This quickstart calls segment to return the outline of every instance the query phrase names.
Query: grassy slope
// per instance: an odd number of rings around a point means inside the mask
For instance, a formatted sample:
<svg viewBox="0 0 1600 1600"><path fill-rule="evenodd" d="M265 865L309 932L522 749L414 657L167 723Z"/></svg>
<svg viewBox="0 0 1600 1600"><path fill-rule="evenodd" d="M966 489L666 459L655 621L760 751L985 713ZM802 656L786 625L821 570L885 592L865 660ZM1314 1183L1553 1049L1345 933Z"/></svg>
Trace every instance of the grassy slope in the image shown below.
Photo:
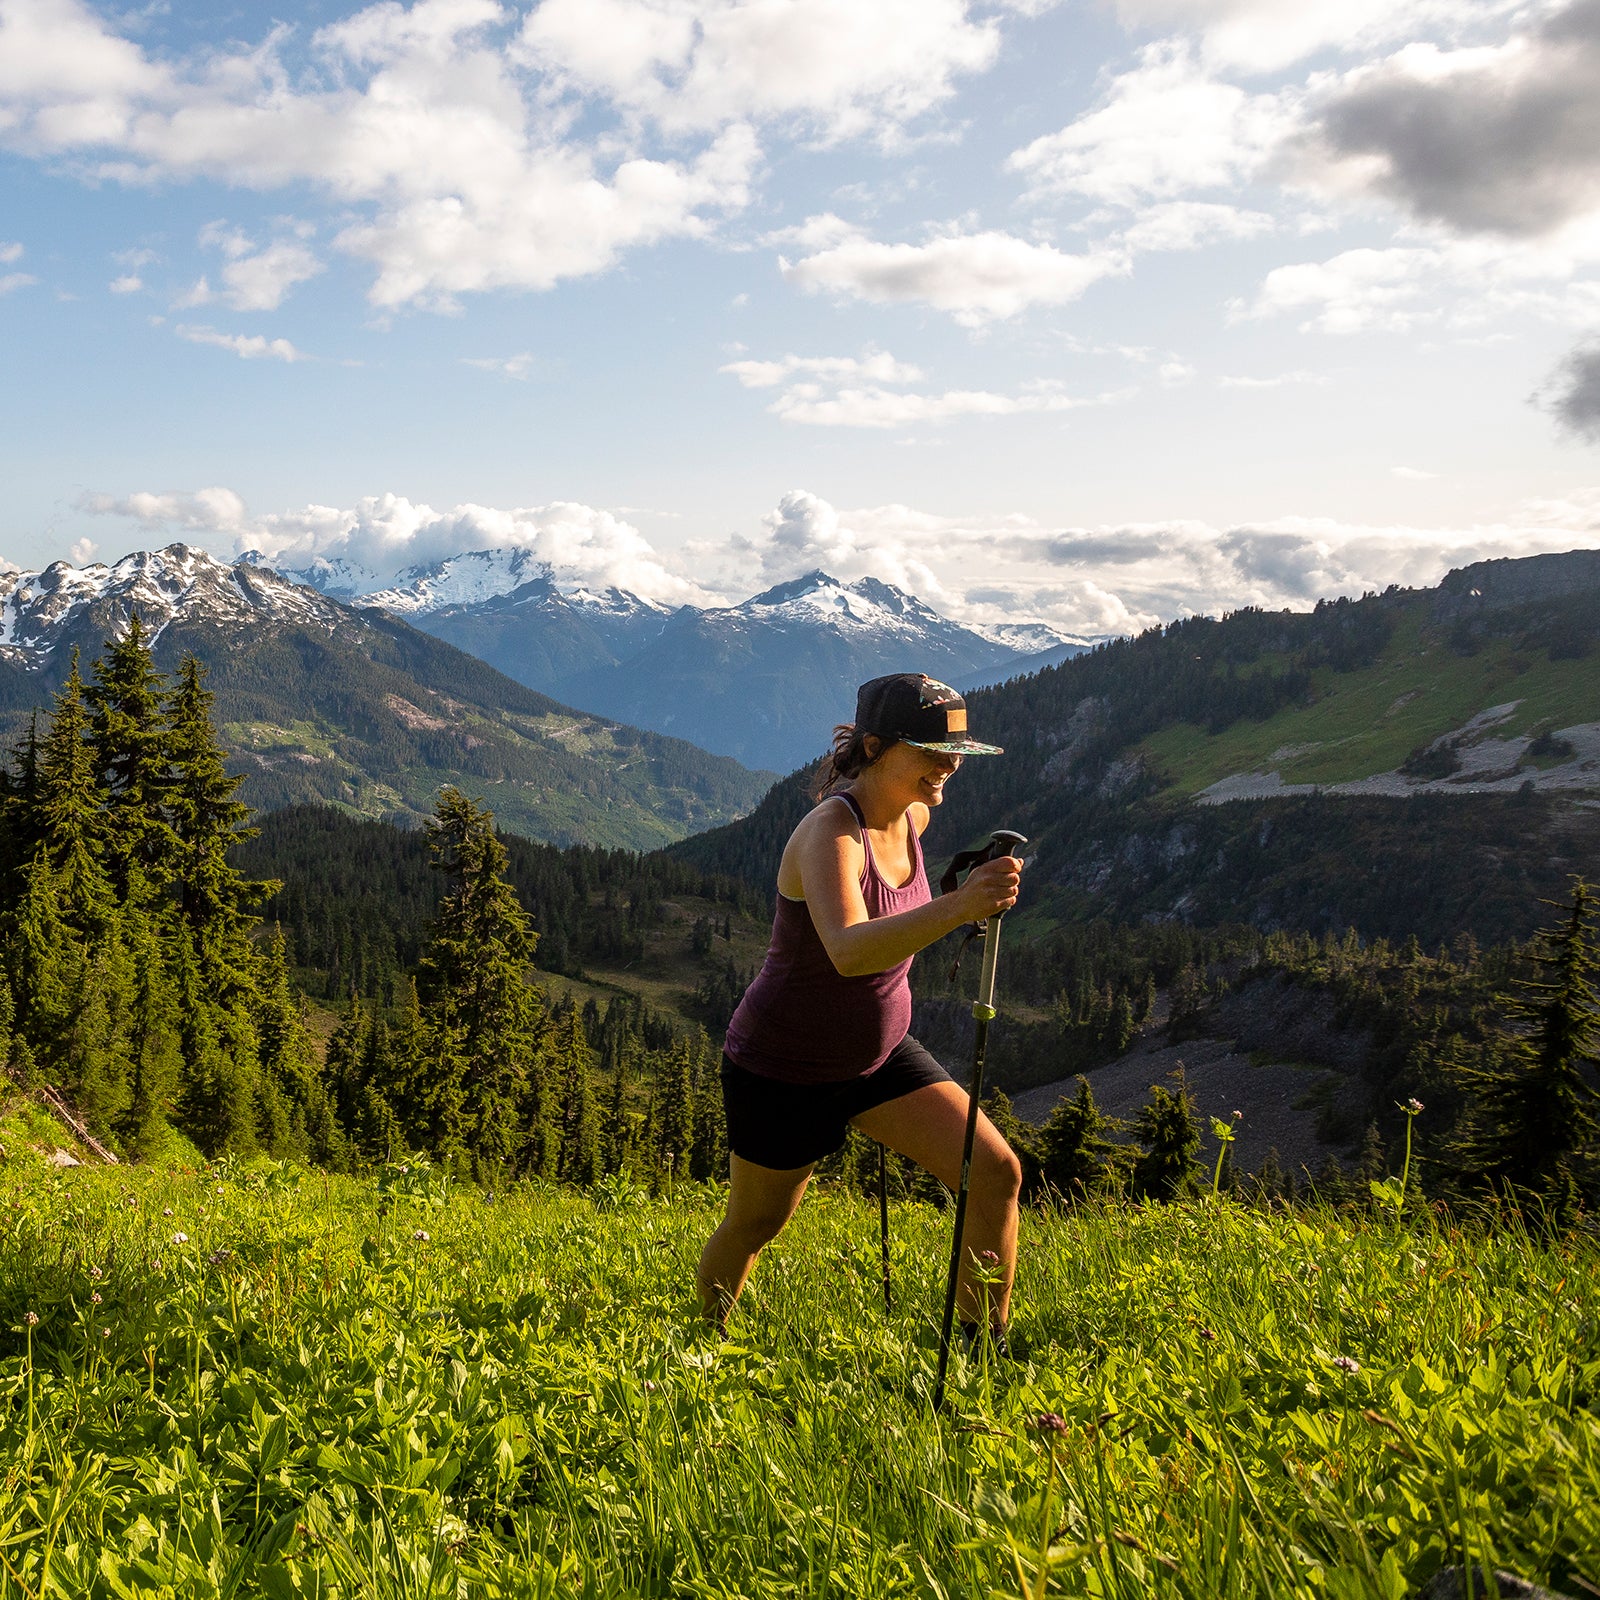
<svg viewBox="0 0 1600 1600"><path fill-rule="evenodd" d="M1600 1310L1594 1246L1315 1215L1302 1219L1203 1206L1026 1218L1016 1331L1031 1359L998 1369L957 1360L946 1417L927 1409L946 1218L920 1205L894 1208L896 1311L883 1316L872 1213L837 1192L817 1192L762 1262L729 1344L699 1333L686 1300L693 1260L720 1204L714 1189L662 1201L542 1190L443 1196L409 1174L386 1199L368 1182L261 1172L81 1171L59 1180L16 1158L0 1171L8 1243L0 1261L2 1590L80 1596L436 1596L957 1597L1012 1594L1051 1537L1049 1594L1400 1597L1466 1551L1565 1587L1600 1580ZM1045 1411L1064 1419L1059 1437L1030 1425Z"/></svg>
<svg viewBox="0 0 1600 1600"><path fill-rule="evenodd" d="M1229 774L1277 770L1287 784L1328 784L1354 780L1394 769L1416 748L1453 729L1490 707L1517 701L1517 710L1494 731L1501 735L1527 735L1600 717L1600 656L1551 662L1546 655L1520 655L1509 642L1497 639L1469 658L1455 654L1422 621L1422 604L1416 602L1374 665L1342 675L1324 667L1314 673L1315 702L1283 709L1265 721L1240 721L1216 736L1193 724L1170 725L1143 742L1142 749L1180 794L1191 795Z"/></svg>

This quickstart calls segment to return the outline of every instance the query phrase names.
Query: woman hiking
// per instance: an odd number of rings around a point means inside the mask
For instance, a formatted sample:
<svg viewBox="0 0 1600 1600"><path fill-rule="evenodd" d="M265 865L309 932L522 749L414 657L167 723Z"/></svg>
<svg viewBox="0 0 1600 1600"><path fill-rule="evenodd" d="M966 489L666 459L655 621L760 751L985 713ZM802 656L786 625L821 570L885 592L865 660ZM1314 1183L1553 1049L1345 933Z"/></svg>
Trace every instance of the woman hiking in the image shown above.
<svg viewBox="0 0 1600 1600"><path fill-rule="evenodd" d="M780 859L776 918L768 954L728 1025L722 1079L730 1147L730 1189L726 1215L705 1246L696 1277L704 1315L722 1328L762 1248L780 1232L797 1209L817 1160L841 1147L851 1126L923 1167L954 1191L959 1181L968 1100L965 1092L908 1032L912 1012L908 973L913 955L965 924L1006 911L1017 901L1021 862L1007 855L977 866L954 892L932 899L919 840L963 756L1002 753L969 737L965 703L952 688L920 674L894 674L860 686L854 724L839 727L817 789L818 803L794 830ZM1003 1349L1015 1255L1021 1170L1017 1157L986 1116L979 1116L957 1306L969 1344L985 1326ZM990 1251L996 1261L980 1278L972 1267Z"/></svg>

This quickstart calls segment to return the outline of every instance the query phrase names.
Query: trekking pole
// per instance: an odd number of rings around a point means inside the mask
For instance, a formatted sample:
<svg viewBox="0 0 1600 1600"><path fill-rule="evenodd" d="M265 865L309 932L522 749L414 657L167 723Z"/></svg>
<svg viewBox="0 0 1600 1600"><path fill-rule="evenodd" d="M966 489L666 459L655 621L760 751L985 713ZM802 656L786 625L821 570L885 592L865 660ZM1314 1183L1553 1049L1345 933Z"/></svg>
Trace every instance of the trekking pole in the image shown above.
<svg viewBox="0 0 1600 1600"><path fill-rule="evenodd" d="M942 1409L953 1324L965 1220L970 1184L970 1170L981 1097L988 1026L995 1016L994 995L1001 915L997 913L976 926L969 938L982 928L984 945L978 996L971 1009L976 1025L973 1066L968 1088L969 1100L940 1343L937 1377L932 1409ZM980 863L1012 853L1027 842L1022 835L1009 830L995 830L987 847L956 856L940 885L943 893L955 887L959 873Z"/></svg>
<svg viewBox="0 0 1600 1600"><path fill-rule="evenodd" d="M892 1314L886 1157L886 1148L880 1144L879 1149L878 1192L880 1219L882 1276L885 1311L887 1317Z"/></svg>

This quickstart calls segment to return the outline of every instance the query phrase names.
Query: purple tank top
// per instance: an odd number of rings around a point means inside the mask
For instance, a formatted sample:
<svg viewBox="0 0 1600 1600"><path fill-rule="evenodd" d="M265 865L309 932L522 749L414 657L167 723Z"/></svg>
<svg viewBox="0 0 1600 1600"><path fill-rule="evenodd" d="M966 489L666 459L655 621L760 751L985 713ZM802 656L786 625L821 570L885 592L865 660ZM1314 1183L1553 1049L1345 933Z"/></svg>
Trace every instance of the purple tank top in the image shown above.
<svg viewBox="0 0 1600 1600"><path fill-rule="evenodd" d="M787 899L780 892L771 942L762 968L745 993L727 1029L725 1050L733 1064L758 1075L790 1083L831 1083L862 1077L878 1069L908 1032L911 1017L910 958L883 972L846 978L837 971L817 932L805 901ZM834 796L848 805L861 825L865 859L860 884L869 919L890 915L928 903L931 897L917 830L910 829L911 879L898 889L881 876L873 856L860 806L849 793Z"/></svg>

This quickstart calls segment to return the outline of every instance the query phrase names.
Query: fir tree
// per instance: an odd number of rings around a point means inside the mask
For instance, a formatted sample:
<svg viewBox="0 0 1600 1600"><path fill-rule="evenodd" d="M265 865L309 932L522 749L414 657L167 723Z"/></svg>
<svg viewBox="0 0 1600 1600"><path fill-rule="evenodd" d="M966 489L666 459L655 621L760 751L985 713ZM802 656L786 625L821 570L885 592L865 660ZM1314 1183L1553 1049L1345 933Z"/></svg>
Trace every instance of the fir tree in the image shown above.
<svg viewBox="0 0 1600 1600"><path fill-rule="evenodd" d="M1288 1183L1277 1147L1270 1148L1261 1166L1254 1176L1254 1189L1256 1201L1269 1205L1288 1196Z"/></svg>
<svg viewBox="0 0 1600 1600"><path fill-rule="evenodd" d="M690 1177L703 1182L725 1180L728 1176L728 1150L725 1110L717 1056L702 1028L697 1031L694 1054L694 1081L692 1107L692 1130L688 1168Z"/></svg>
<svg viewBox="0 0 1600 1600"><path fill-rule="evenodd" d="M694 1104L691 1057L688 1041L680 1037L673 1045L659 1071L655 1124L656 1146L662 1166L670 1174L675 1175L685 1170L694 1135Z"/></svg>
<svg viewBox="0 0 1600 1600"><path fill-rule="evenodd" d="M1363 1196L1369 1193L1369 1184L1383 1180L1387 1173L1387 1162L1384 1144L1376 1120L1368 1124L1357 1158L1354 1175L1356 1193Z"/></svg>
<svg viewBox="0 0 1600 1600"><path fill-rule="evenodd" d="M130 874L136 870L146 885L158 891L170 880L176 866L177 838L165 815L172 774L164 679L156 669L136 610L123 637L109 642L106 655L94 663L94 683L85 696L92 710L90 741L93 753L95 776L106 797L107 866L117 892L124 901L129 897Z"/></svg>
<svg viewBox="0 0 1600 1600"><path fill-rule="evenodd" d="M253 997L242 987L235 969L224 987L215 980L216 964L205 961L195 939L185 929L166 943L177 1000L182 1076L174 1123L208 1156L225 1153L250 1154L259 1147L257 1112L259 1067L252 1017L238 1009Z"/></svg>
<svg viewBox="0 0 1600 1600"><path fill-rule="evenodd" d="M1191 1097L1181 1073L1175 1073L1176 1088L1170 1091L1160 1084L1152 1086L1150 1100L1141 1108L1133 1124L1136 1137L1143 1148L1134 1165L1135 1192L1142 1198L1172 1202L1194 1190L1199 1170L1196 1155L1201 1139Z"/></svg>
<svg viewBox="0 0 1600 1600"><path fill-rule="evenodd" d="M1594 894L1578 879L1565 921L1536 935L1532 956L1537 971L1521 981L1506 1003L1513 1027L1503 1032L1484 1067L1465 1069L1466 1086L1475 1101L1474 1114L1459 1152L1468 1167L1490 1185L1553 1198L1570 1187L1572 1161L1592 1145L1600 1129L1600 1097L1589 1078L1600 1061L1600 1001L1595 990L1600 963L1592 925Z"/></svg>
<svg viewBox="0 0 1600 1600"><path fill-rule="evenodd" d="M593 1091L589 1043L581 1014L574 1007L558 1020L552 1031L550 1075L559 1107L558 1116L560 1139L558 1174L563 1181L586 1187L596 1181L603 1169L598 1112Z"/></svg>
<svg viewBox="0 0 1600 1600"><path fill-rule="evenodd" d="M58 877L42 848L23 872L23 895L13 914L5 949L6 976L13 999L15 1028L28 1043L31 1056L54 1057L80 997L79 984L84 962L83 944L63 920Z"/></svg>
<svg viewBox="0 0 1600 1600"><path fill-rule="evenodd" d="M251 987L248 935L258 922L257 907L280 887L276 883L251 881L229 863L229 851L259 832L246 824L251 808L235 798L242 778L227 774L225 752L218 746L209 716L214 697L204 686L205 670L193 655L183 659L168 710L172 779L168 795L179 911L192 936L199 961L210 977L224 976L234 984Z"/></svg>
<svg viewBox="0 0 1600 1600"><path fill-rule="evenodd" d="M1038 1142L1041 1180L1062 1199L1070 1203L1080 1202L1104 1186L1115 1161L1117 1147L1110 1136L1116 1126L1098 1107L1088 1080L1080 1076L1078 1092L1073 1099L1060 1099L1041 1131Z"/></svg>
<svg viewBox="0 0 1600 1600"><path fill-rule="evenodd" d="M626 1170L631 1153L631 1122L627 1102L627 1062L631 1055L630 1041L619 1041L614 1050L614 1064L611 1070L611 1084L602 1131L602 1147L604 1170L607 1174L618 1174Z"/></svg>
<svg viewBox="0 0 1600 1600"><path fill-rule="evenodd" d="M105 831L103 812L104 793L95 777L92 752L86 740L87 719L76 651L65 684L57 694L49 728L39 753L37 767L39 845L55 875L57 901L62 919L85 938L96 939L107 926L113 907L112 889L103 866Z"/></svg>
<svg viewBox="0 0 1600 1600"><path fill-rule="evenodd" d="M266 1103L275 1098L285 1108L282 1133L264 1134L263 1142L275 1155L293 1155L325 1165L341 1165L344 1157L344 1141L332 1101L321 1076L302 999L293 993L289 980L286 945L281 927L276 927L265 946L255 1021L262 1077L263 1125Z"/></svg>
<svg viewBox="0 0 1600 1600"><path fill-rule="evenodd" d="M27 735L11 750L13 770L5 772L0 780L0 894L9 905L22 894L22 872L35 855L42 838L38 776L39 736L37 711L30 715Z"/></svg>
<svg viewBox="0 0 1600 1600"><path fill-rule="evenodd" d="M145 1158L158 1152L167 1142L170 1117L178 1097L183 1066L176 993L155 923L144 905L136 882L133 895L119 916L119 932L128 963L129 984L124 1025L129 1071L129 1099L120 1127L123 1145L134 1155Z"/></svg>
<svg viewBox="0 0 1600 1600"><path fill-rule="evenodd" d="M537 939L506 875L507 851L494 832L492 814L453 787L445 788L427 828L433 865L453 881L434 921L430 943L418 966L418 992L439 1041L450 1040L451 1076L460 1075L467 1150L480 1171L517 1166L552 1176L560 1152L553 1111L539 1066L540 1005L527 977Z"/></svg>

